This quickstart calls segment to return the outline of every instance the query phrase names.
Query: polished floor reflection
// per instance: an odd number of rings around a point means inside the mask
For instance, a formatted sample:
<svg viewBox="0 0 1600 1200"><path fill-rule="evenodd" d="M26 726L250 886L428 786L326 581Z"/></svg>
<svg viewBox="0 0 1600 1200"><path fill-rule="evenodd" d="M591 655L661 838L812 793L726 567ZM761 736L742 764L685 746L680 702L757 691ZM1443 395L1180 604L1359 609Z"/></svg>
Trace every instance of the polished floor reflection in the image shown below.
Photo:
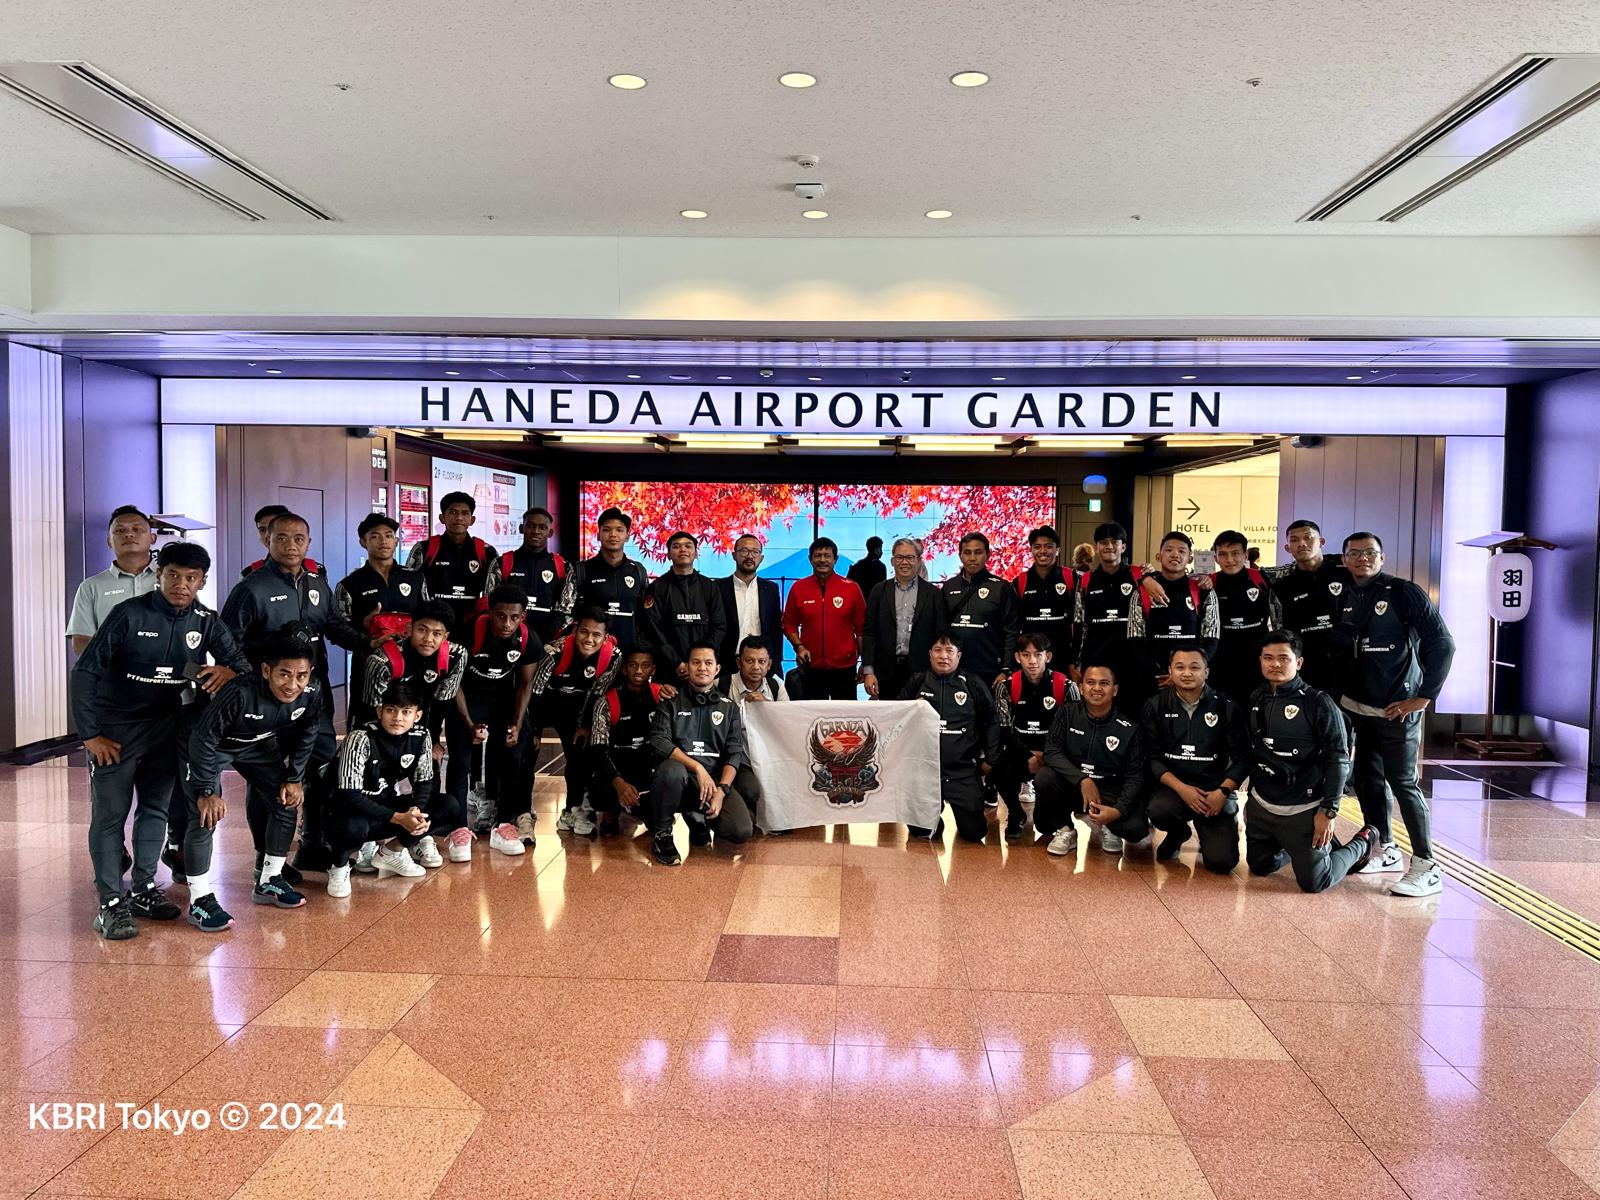
<svg viewBox="0 0 1600 1200"><path fill-rule="evenodd" d="M249 834L240 826L221 833L222 896L238 923L221 937L147 922L131 942L98 940L86 853L87 789L84 769L59 763L0 771L0 1036L10 1157L0 1196L294 1197L835 1198L1321 1197L1592 1198L1600 1187L1600 966L1452 882L1431 900L1395 900L1361 876L1323 896L1301 896L1286 873L1266 881L1197 872L1191 847L1171 866L1083 849L1077 862L1050 859L1040 846L906 846L898 829L864 826L757 839L740 852L692 850L678 870L656 867L639 840L565 840L554 833L555 781L540 779L540 843L524 858L478 856L415 880L356 878L354 896L284 913L248 903ZM1538 772L1428 770L1440 841L1592 917L1600 915L1600 812L1544 798ZM343 1130L30 1130L30 1105L57 1100L218 1109L226 1102L343 1105Z"/></svg>

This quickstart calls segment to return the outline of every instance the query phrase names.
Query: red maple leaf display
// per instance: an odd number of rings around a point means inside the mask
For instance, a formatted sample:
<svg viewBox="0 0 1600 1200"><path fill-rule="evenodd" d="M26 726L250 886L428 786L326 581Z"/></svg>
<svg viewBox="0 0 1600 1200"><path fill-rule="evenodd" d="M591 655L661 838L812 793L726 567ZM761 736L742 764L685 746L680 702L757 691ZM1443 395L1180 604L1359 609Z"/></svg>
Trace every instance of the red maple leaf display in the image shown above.
<svg viewBox="0 0 1600 1200"><path fill-rule="evenodd" d="M703 551L729 553L740 532L809 524L815 511L821 531L826 533L829 513L871 513L883 519L923 517L935 509L938 521L922 537L927 558L956 556L960 537L971 531L982 531L992 543L990 570L1009 578L1031 565L1026 536L1033 528L1055 522L1055 494L1053 486L1011 485L1002 486L871 484L706 483L591 481L581 489L580 525L588 554L599 512L616 505L633 518L632 536L642 558L665 562L667 537L679 529L699 537ZM800 530L808 541L810 530Z"/></svg>

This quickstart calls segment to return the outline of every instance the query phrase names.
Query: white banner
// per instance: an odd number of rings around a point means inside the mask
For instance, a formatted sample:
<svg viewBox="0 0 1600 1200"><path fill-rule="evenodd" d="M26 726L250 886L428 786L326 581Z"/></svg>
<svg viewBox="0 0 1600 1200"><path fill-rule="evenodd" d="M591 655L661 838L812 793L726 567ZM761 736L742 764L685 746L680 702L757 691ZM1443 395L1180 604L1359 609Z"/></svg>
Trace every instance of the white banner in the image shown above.
<svg viewBox="0 0 1600 1200"><path fill-rule="evenodd" d="M898 822L932 829L941 812L938 717L930 705L919 701L825 701L749 703L744 708L748 752L763 789L760 822L764 828L781 829L855 822Z"/></svg>
<svg viewBox="0 0 1600 1200"><path fill-rule="evenodd" d="M1465 387L1274 387L1268 386L1083 388L1069 385L985 388L931 385L927 387L659 385L636 382L587 384L452 380L195 379L163 379L160 412L164 423L328 425L546 432L612 431L651 434L696 432L783 435L951 435L1239 433L1504 436L1505 389Z"/></svg>

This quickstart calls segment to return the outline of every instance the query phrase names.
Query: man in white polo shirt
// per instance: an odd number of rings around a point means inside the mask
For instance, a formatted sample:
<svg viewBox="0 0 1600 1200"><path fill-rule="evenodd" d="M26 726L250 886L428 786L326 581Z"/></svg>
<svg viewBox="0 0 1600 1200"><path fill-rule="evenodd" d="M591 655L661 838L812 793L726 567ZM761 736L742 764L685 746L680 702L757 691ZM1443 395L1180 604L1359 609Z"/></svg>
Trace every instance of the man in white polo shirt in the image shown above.
<svg viewBox="0 0 1600 1200"><path fill-rule="evenodd" d="M154 591L158 585L153 549L156 538L148 517L134 505L123 505L111 514L107 543L114 553L114 563L105 570L86 578L78 586L66 632L72 643L74 654L81 654L113 608L125 600Z"/></svg>

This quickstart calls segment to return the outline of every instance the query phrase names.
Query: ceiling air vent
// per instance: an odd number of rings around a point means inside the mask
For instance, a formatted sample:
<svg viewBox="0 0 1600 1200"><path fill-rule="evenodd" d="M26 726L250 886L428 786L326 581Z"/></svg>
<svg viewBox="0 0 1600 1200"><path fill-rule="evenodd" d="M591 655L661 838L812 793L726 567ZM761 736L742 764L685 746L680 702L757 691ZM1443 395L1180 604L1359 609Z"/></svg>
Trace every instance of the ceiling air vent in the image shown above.
<svg viewBox="0 0 1600 1200"><path fill-rule="evenodd" d="M90 65L78 62L58 63L0 63L0 86L30 103L237 216L252 221L331 221L336 219L274 179Z"/></svg>
<svg viewBox="0 0 1600 1200"><path fill-rule="evenodd" d="M1302 217L1301 221L1396 222L1600 98L1600 54L1528 56L1411 137L1396 150Z"/></svg>

